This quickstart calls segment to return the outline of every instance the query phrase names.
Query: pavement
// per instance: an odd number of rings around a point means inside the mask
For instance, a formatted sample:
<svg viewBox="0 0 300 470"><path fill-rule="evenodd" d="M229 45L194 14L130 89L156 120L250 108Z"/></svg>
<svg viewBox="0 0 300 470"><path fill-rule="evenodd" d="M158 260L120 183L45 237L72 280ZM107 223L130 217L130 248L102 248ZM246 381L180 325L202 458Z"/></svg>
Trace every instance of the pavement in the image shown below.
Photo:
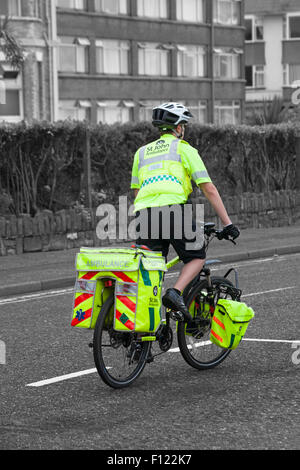
<svg viewBox="0 0 300 470"><path fill-rule="evenodd" d="M68 250L58 251L29 253L20 255L11 255L0 257L0 297L27 294L44 290L57 289L73 286L75 281L75 260L80 248ZM250 259L255 259L290 254L300 252L300 225L282 227L254 229L245 229L241 231L241 235L236 241L236 245L224 240L213 239L208 250L207 259L219 259L222 263L235 262ZM175 253L170 250L169 260ZM118 248L123 245L119 243ZM125 242L124 246L129 246Z"/></svg>

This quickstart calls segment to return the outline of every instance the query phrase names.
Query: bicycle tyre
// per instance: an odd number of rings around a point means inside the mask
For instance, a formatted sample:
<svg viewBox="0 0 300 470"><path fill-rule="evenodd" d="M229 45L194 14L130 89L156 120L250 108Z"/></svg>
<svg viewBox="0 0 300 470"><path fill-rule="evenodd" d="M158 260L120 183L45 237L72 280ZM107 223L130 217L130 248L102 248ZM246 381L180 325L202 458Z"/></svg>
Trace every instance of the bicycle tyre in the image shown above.
<svg viewBox="0 0 300 470"><path fill-rule="evenodd" d="M137 359L132 359L132 355L131 351L132 345L135 345L136 333L132 332L118 332L113 329L113 316L112 311L114 303L114 297L112 294L103 305L100 312L95 326L93 342L93 349L94 361L98 372L103 381L112 388L119 389L129 386L135 381L142 372L146 364L148 354L150 350L151 346L150 342L140 342L140 350Z"/></svg>
<svg viewBox="0 0 300 470"><path fill-rule="evenodd" d="M226 357L230 354L231 350L227 349L223 349L215 345L209 341L210 330L210 326L207 322L206 330L205 333L195 329L195 333L187 335L186 332L186 323L179 322L177 332L178 344L182 355L184 359L188 364L197 369L202 370L210 369L218 365L225 360ZM186 305L190 306L200 292L206 289L208 285L206 280L202 280L195 286L189 292L186 299ZM217 289L219 284L227 285L233 288L233 284L226 278L216 276L211 278L213 286ZM205 349L209 350L213 353L208 353L212 356L207 360L202 360L197 356L204 356ZM211 323L211 317L209 313L205 319ZM203 340L204 334L207 334L207 339Z"/></svg>

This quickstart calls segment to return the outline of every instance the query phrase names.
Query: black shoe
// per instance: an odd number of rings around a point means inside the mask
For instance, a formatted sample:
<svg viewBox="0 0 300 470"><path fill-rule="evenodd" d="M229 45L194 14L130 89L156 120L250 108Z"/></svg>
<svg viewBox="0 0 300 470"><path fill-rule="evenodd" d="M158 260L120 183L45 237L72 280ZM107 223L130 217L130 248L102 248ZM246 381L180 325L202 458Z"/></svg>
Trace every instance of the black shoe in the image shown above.
<svg viewBox="0 0 300 470"><path fill-rule="evenodd" d="M165 307L170 309L174 311L178 311L182 313L184 317L184 321L188 322L193 321L193 319L189 311L186 306L182 297L178 292L177 290L173 288L168 288L164 296L162 298L162 302Z"/></svg>

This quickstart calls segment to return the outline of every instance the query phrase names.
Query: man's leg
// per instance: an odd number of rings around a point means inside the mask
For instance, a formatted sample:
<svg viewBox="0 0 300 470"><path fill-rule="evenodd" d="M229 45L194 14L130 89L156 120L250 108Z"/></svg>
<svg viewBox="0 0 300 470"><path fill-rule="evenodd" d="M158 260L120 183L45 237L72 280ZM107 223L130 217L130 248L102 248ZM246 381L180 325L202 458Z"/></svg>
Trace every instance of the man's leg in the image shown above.
<svg viewBox="0 0 300 470"><path fill-rule="evenodd" d="M192 321L192 318L181 294L186 286L197 276L203 267L206 255L204 247L203 245L201 249L193 250L187 250L186 246L190 241L191 243L196 240L187 240L185 237L185 231L182 231L182 235L179 239L175 237L171 239L171 244L180 258L184 265L178 278L173 288L168 288L162 299L163 305L174 310L179 310L184 316L185 321ZM196 224L193 219L192 224L193 233L196 229ZM184 227L184 217L182 217L182 227ZM173 224L174 224L179 222L172 219ZM174 230L172 234L174 237Z"/></svg>
<svg viewBox="0 0 300 470"><path fill-rule="evenodd" d="M193 259L193 260L184 265L179 276L174 286L174 288L182 292L185 288L195 277L202 269L204 265L205 261L205 259Z"/></svg>

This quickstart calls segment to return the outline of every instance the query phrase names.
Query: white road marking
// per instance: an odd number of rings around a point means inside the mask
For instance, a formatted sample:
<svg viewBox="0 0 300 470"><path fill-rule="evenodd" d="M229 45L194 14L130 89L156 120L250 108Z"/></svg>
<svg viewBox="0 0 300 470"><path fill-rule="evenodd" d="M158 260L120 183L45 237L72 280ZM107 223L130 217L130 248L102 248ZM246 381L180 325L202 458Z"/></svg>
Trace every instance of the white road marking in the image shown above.
<svg viewBox="0 0 300 470"><path fill-rule="evenodd" d="M296 343L300 343L300 340L289 340L265 339L261 339L247 338L243 338L242 342L243 341L247 341L260 342L265 342L282 343L292 343L290 344Z"/></svg>
<svg viewBox="0 0 300 470"><path fill-rule="evenodd" d="M53 290L43 291L34 293L21 295L13 297L9 297L0 299L0 306L4 304L15 303L30 301L34 300L38 300L45 297L53 297L67 294L73 292L73 287L68 288ZM283 261L287 259L286 257L282 256L275 256L271 258L266 258L250 260L241 261L240 263L231 263L221 264L212 265L216 267L211 267L211 271L219 271L220 269L224 269L232 267L235 268L239 268L258 263L263 263L273 261ZM179 269L177 271L166 273L165 277L170 278L177 277L179 273ZM249 294L243 295L243 297L262 294L266 292L260 292L262 293ZM300 254L293 254L294 257ZM292 287L286 287L291 289L295 287L294 286ZM287 288L283 288L278 290L283 290ZM272 291L266 291L267 293Z"/></svg>
<svg viewBox="0 0 300 470"><path fill-rule="evenodd" d="M48 291L44 291L36 293L20 295L20 296L6 298L0 299L0 305L4 304L24 302L34 300L38 300L44 297L52 297L62 295L73 292L73 288L67 288L65 289L54 290Z"/></svg>
<svg viewBox="0 0 300 470"><path fill-rule="evenodd" d="M249 260L245 260L238 263L231 262L223 263L215 263L211 265L210 266L211 271L218 271L221 269L226 269L231 267L234 268L239 268L246 267L253 264L258 264L273 261L284 261L288 258L281 256L275 255L274 257ZM179 270L175 271L177 272L167 273L166 276L169 277L173 277L178 275Z"/></svg>
<svg viewBox="0 0 300 470"><path fill-rule="evenodd" d="M40 293L30 294L18 297L0 299L0 306L5 304L25 302L27 301L38 300L45 297L52 297L62 295L73 292L73 288L68 288L70 289L65 289L57 291L49 291ZM295 286L288 286L285 287L274 289L263 291L252 293L242 295L243 298L253 296L266 294L274 292L277 292L285 290L298 288Z"/></svg>
<svg viewBox="0 0 300 470"><path fill-rule="evenodd" d="M86 375L97 372L97 368L92 368L94 369L89 369L77 372L64 375L60 376L54 377L53 378L40 381L29 384L27 384L27 386L34 387L40 387L42 386L51 384L70 379L72 378L81 376Z"/></svg>
<svg viewBox="0 0 300 470"><path fill-rule="evenodd" d="M247 294L242 294L242 299L246 297L254 296L259 295L265 294L282 291L284 290L293 289L297 288L299 286L290 286L286 287L274 289L263 291Z"/></svg>
<svg viewBox="0 0 300 470"><path fill-rule="evenodd" d="M91 368L93 369L89 369L59 376L51 378L28 384L25 386L32 387L40 387L51 384L78 377L98 372L96 368ZM256 342L277 343L295 344L298 343L300 344L300 340L291 340L269 339L245 338L244 337L242 341ZM213 344L209 340L207 341L201 341L193 345L189 345L189 350L193 347L199 347L208 345ZM172 353L176 353L180 351L179 347L171 348L168 352Z"/></svg>

